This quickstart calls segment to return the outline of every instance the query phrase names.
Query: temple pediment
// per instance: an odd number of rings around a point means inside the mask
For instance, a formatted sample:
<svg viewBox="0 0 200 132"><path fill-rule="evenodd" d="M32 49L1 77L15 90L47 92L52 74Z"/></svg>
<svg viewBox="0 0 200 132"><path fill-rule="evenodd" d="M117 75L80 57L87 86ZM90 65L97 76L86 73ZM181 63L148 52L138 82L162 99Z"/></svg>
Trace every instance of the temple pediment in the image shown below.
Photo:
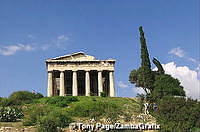
<svg viewBox="0 0 200 132"><path fill-rule="evenodd" d="M71 61L90 61L95 60L95 57L87 55L83 52L79 52L75 53L66 55L53 58L47 60L53 60L60 61L58 60L64 61L62 60Z"/></svg>

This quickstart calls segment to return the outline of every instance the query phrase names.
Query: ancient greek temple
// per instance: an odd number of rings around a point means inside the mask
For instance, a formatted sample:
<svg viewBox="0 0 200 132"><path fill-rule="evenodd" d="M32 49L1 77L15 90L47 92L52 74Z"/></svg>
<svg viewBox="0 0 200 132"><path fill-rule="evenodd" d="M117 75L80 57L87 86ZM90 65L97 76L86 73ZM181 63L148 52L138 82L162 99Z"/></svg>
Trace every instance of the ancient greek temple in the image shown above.
<svg viewBox="0 0 200 132"><path fill-rule="evenodd" d="M86 55L86 54L82 52L77 52L79 53L75 53L67 55L57 57L46 60L46 66L48 74L48 78L47 95L48 97L55 96L100 96L103 91L107 96L113 97L115 96L114 77L114 70L115 60L111 59L105 60L98 60L96 59L92 56Z"/></svg>

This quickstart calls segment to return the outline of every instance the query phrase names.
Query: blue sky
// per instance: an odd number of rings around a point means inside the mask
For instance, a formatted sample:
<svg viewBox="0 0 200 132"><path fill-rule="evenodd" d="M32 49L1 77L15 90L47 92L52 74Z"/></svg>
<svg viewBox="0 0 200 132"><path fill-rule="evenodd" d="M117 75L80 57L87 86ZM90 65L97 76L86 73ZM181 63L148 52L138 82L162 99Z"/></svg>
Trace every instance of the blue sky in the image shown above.
<svg viewBox="0 0 200 132"><path fill-rule="evenodd" d="M198 0L194 0L190 1L186 0L178 1L170 0L166 1L154 0L153 2L142 0L138 1L134 0L82 0L22 0L18 1L6 0L0 0L0 58L1 62L0 75L0 96L7 96L14 91L23 90L35 90L46 95L47 77L45 65L45 59L75 52L82 51L99 59L104 59L113 58L117 60L116 64L115 77L116 87L118 96L126 96L130 97L135 96L137 91L134 90L134 86L128 82L129 70L138 68L140 64L140 48L138 27L142 25L144 29L151 58L156 57L164 64L174 62L177 66L185 66L198 74L199 56L200 52L199 39L199 12L200 4Z"/></svg>

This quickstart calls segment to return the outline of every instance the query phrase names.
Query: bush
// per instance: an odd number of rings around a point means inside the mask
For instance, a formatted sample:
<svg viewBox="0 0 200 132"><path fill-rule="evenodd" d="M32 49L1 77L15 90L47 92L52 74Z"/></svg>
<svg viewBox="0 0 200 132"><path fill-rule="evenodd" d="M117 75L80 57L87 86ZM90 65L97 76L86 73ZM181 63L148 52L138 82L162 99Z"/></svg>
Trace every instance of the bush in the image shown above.
<svg viewBox="0 0 200 132"><path fill-rule="evenodd" d="M46 116L44 116L40 118L38 122L39 123L38 130L40 132L57 132L58 128L57 130L58 123L57 125L57 120L56 122L54 117Z"/></svg>
<svg viewBox="0 0 200 132"><path fill-rule="evenodd" d="M104 92L102 92L100 93L101 97L107 97L107 94Z"/></svg>
<svg viewBox="0 0 200 132"><path fill-rule="evenodd" d="M0 106L4 107L11 106L13 104L12 101L7 98L2 98L0 101Z"/></svg>
<svg viewBox="0 0 200 132"><path fill-rule="evenodd" d="M152 113L157 119L158 121L161 125L161 131L190 131L193 129L200 128L200 117L199 119L200 111L200 102L198 102L195 100L190 99L186 100L185 98L173 97L165 97L159 101L158 104L158 109L157 111Z"/></svg>
<svg viewBox="0 0 200 132"><path fill-rule="evenodd" d="M26 104L28 103L32 103L34 99L38 99L43 97L43 95L39 93L33 93L26 91L17 91L19 92L15 92L11 94L8 98L1 98L0 101L0 106L4 107L18 105Z"/></svg>
<svg viewBox="0 0 200 132"><path fill-rule="evenodd" d="M32 106L31 106L24 110L24 113L25 117L24 115L23 125L28 126L33 126L37 124L37 121L40 117L45 116L49 113L55 109L52 107L51 107L44 105L38 106L40 105L34 105Z"/></svg>
<svg viewBox="0 0 200 132"><path fill-rule="evenodd" d="M11 103L10 105L19 105L27 103L31 103L33 100L34 99L42 98L43 96L42 94L38 93L34 93L26 91L18 91L13 93L9 96L8 100L9 99Z"/></svg>
<svg viewBox="0 0 200 132"><path fill-rule="evenodd" d="M55 132L57 131L57 127L62 128L66 127L70 122L71 124L72 120L68 115L66 111L66 110L57 107L45 105L33 105L35 106L27 107L29 108L25 110L25 116L23 121L23 125L28 126L38 126L38 130L42 132Z"/></svg>
<svg viewBox="0 0 200 132"><path fill-rule="evenodd" d="M3 122L14 122L18 120L19 118L20 120L23 115L22 110L18 108L10 107L1 107L0 110L0 121Z"/></svg>
<svg viewBox="0 0 200 132"><path fill-rule="evenodd" d="M166 74L162 75L158 75L155 77L154 88L154 89L151 95L153 98L153 99L157 100L155 99L160 99L165 96L185 96L185 90L184 92L182 85L181 87L180 82L179 80L174 78L170 75Z"/></svg>
<svg viewBox="0 0 200 132"><path fill-rule="evenodd" d="M51 124L51 119L55 120L57 126L59 127L63 127L67 125L71 122L71 119L67 114L66 110L57 107L45 105L34 105L32 106L27 108L24 112L25 115L23 121L23 125L28 126L34 126L39 124L44 126L48 124L48 122ZM49 121L47 121L48 119Z"/></svg>
<svg viewBox="0 0 200 132"><path fill-rule="evenodd" d="M45 102L43 103L54 105L60 107L64 107L68 106L68 104L72 103L70 102L74 102L78 101L77 97L71 96L53 96L55 97L46 98Z"/></svg>
<svg viewBox="0 0 200 132"><path fill-rule="evenodd" d="M69 125L69 123L73 122L72 121L71 118L64 113L57 111L56 112L52 112L47 115L40 118L39 117L38 124L38 130L42 132L57 132L58 130L58 128L63 128Z"/></svg>
<svg viewBox="0 0 200 132"><path fill-rule="evenodd" d="M81 117L98 118L100 119L102 117L112 118L113 120L117 119L119 115L123 113L121 110L121 108L117 105L111 102L103 101L88 101L85 103L81 102L77 103L73 107L69 108L69 112L72 116Z"/></svg>

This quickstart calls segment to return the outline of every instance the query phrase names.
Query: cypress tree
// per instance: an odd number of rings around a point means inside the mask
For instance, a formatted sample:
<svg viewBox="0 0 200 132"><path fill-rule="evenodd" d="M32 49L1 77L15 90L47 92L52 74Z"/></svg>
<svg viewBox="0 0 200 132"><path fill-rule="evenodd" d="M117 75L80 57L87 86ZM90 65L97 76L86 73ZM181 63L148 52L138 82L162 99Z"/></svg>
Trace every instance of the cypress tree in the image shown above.
<svg viewBox="0 0 200 132"><path fill-rule="evenodd" d="M156 72L158 74L164 74L165 72L160 62L155 58L153 58L153 62L156 66L158 69Z"/></svg>
<svg viewBox="0 0 200 132"><path fill-rule="evenodd" d="M139 28L140 35L141 51L141 65L140 70L141 68L141 73L142 73L140 77L140 80L142 80L143 89L144 88L146 92L146 89L151 90L149 91L150 93L153 89L154 77L151 70L151 65L149 57L148 49L147 48L146 41L144 35L144 33L141 25Z"/></svg>
<svg viewBox="0 0 200 132"><path fill-rule="evenodd" d="M137 87L139 87L143 88L147 95L150 97L156 96L161 94L161 95L165 92L169 92L165 95L179 95L184 96L185 94L185 93L182 86L178 86L181 84L177 80L170 76L166 74L160 62L155 58L153 58L153 62L156 66L159 69L156 71L152 71L151 68L151 63L149 57L149 55L146 42L144 35L144 33L142 28L140 25L139 30L140 34L141 52L141 66L138 68L140 69L132 70L129 76L129 81Z"/></svg>
<svg viewBox="0 0 200 132"><path fill-rule="evenodd" d="M144 33L141 25L139 28L140 33L140 37L141 49L141 61L142 59L141 63L141 67L145 67L149 69L150 71L151 69L151 65L149 57L148 48L147 50L146 40L144 36Z"/></svg>

